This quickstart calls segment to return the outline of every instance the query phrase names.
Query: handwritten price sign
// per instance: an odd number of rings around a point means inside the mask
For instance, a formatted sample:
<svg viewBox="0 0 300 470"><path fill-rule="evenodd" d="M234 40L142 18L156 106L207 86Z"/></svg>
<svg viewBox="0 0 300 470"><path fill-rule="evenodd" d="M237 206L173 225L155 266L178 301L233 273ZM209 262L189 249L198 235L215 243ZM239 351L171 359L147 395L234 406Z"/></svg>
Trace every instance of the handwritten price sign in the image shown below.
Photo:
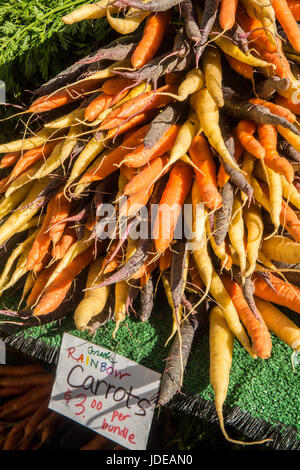
<svg viewBox="0 0 300 470"><path fill-rule="evenodd" d="M54 385L52 391L49 408L58 412L82 424L129 449L142 450L146 449L147 442L150 429L161 376L157 373L115 353L69 334L64 334L61 347Z"/></svg>

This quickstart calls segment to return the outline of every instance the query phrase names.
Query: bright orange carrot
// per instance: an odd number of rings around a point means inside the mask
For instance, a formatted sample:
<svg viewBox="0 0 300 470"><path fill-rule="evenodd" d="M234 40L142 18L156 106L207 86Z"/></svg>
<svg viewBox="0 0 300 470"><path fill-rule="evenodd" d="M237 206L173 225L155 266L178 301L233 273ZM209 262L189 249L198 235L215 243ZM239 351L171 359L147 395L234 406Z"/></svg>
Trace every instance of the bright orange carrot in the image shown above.
<svg viewBox="0 0 300 470"><path fill-rule="evenodd" d="M38 113L48 111L75 101L82 98L85 94L93 90L96 90L99 86L99 80L92 79L90 80L86 80L80 83L68 86L62 90L53 93L49 95L43 96L34 101L30 106L28 111L34 113Z"/></svg>
<svg viewBox="0 0 300 470"><path fill-rule="evenodd" d="M57 140L55 141L46 143L46 144L40 147L27 151L22 155L20 157L16 163L10 174L10 179L14 179L18 176L22 174L25 170L40 160L47 158L53 150L57 144Z"/></svg>
<svg viewBox="0 0 300 470"><path fill-rule="evenodd" d="M172 253L170 249L171 248L167 248L164 253L163 252L159 258L159 268L161 272L163 272L168 269L171 265L172 257Z"/></svg>
<svg viewBox="0 0 300 470"><path fill-rule="evenodd" d="M145 167L137 168L129 167L124 164L120 166L120 175L124 176L128 181L129 181L141 172L141 170Z"/></svg>
<svg viewBox="0 0 300 470"><path fill-rule="evenodd" d="M134 116L125 123L115 128L110 129L107 133L107 139L110 139L115 137L124 133L132 130L135 131L136 127L147 123L151 122L157 114L157 110L153 109L150 109L150 110L143 112L140 113L135 116Z"/></svg>
<svg viewBox="0 0 300 470"><path fill-rule="evenodd" d="M153 191L153 185L147 188L146 187L140 191L132 194L121 203L119 209L119 215L123 217L130 217L140 210L140 209L146 205Z"/></svg>
<svg viewBox="0 0 300 470"><path fill-rule="evenodd" d="M253 273L252 280L254 284L255 290L254 294L258 297L276 304L286 307L295 312L300 313L300 289L297 287L269 273L269 278L274 288L274 290L267 284L263 278L258 275L259 274Z"/></svg>
<svg viewBox="0 0 300 470"><path fill-rule="evenodd" d="M150 161L149 165L147 165L137 174L132 176L129 180L124 189L124 194L128 196L135 193L139 192L150 186L157 175L162 171L164 167L167 163L169 159L167 154L158 157Z"/></svg>
<svg viewBox="0 0 300 470"><path fill-rule="evenodd" d="M147 19L142 38L136 48L132 55L131 60L132 66L135 68L140 68L152 60L155 56L163 40L165 32L167 28L171 18L171 10L170 10L160 12L151 14Z"/></svg>
<svg viewBox="0 0 300 470"><path fill-rule="evenodd" d="M92 100L86 108L84 114L85 119L91 122L95 120L101 112L108 108L119 101L126 96L129 90L125 90L121 92L114 95L108 95L104 93L100 93L94 100Z"/></svg>
<svg viewBox="0 0 300 470"><path fill-rule="evenodd" d="M235 17L237 8L238 0L221 0L220 7L219 19L219 23L222 29L222 30L226 30L231 29L234 25L236 21Z"/></svg>
<svg viewBox="0 0 300 470"><path fill-rule="evenodd" d="M300 32L299 27L286 1L287 0L271 0L271 3L275 12L276 19L278 20L285 32L287 36L289 41L293 47L296 51L300 51Z"/></svg>
<svg viewBox="0 0 300 470"><path fill-rule="evenodd" d="M54 204L51 216L51 219L49 223L50 228L49 233L50 239L54 245L59 241L63 233L67 223L62 221L68 217L71 209L71 202L64 194L63 190L60 190L54 197Z"/></svg>
<svg viewBox="0 0 300 470"><path fill-rule="evenodd" d="M27 307L31 307L35 304L39 297L43 289L51 275L54 271L58 263L56 262L55 262L40 272L37 277L32 288L26 301Z"/></svg>
<svg viewBox="0 0 300 470"><path fill-rule="evenodd" d="M49 202L47 206L45 218L29 252L27 259L26 268L28 270L34 270L37 265L42 261L44 257L47 253L51 242L49 232L47 231L48 229L55 203L55 198L53 197Z"/></svg>
<svg viewBox="0 0 300 470"><path fill-rule="evenodd" d="M214 210L219 209L222 205L222 198L217 188L216 171L216 167L214 161L214 157L205 137L202 135L196 135L193 139L188 152L194 164L198 167L199 171L195 170L195 174L201 199L208 208Z"/></svg>
<svg viewBox="0 0 300 470"><path fill-rule="evenodd" d="M144 144L140 144L136 149L126 155L124 162L127 166L137 168L145 165L151 160L164 154L165 153L170 151L174 145L177 136L181 126L178 124L173 124L167 130L159 140L153 147L149 148L145 148Z"/></svg>
<svg viewBox="0 0 300 470"><path fill-rule="evenodd" d="M295 103L290 99L277 95L274 100L274 102L275 104L283 107L290 110L293 113L297 115L299 115L300 113L300 103Z"/></svg>
<svg viewBox="0 0 300 470"><path fill-rule="evenodd" d="M180 161L172 167L168 181L159 204L158 212L154 224L153 236L155 243L155 248L159 253L163 253L170 245L173 239L175 227L179 217L183 203L190 191L193 179L193 171L191 166Z"/></svg>
<svg viewBox="0 0 300 470"><path fill-rule="evenodd" d="M52 251L52 255L53 259L57 260L62 259L64 255L70 247L77 239L76 233L74 228L70 227L67 227L59 241L53 246Z"/></svg>
<svg viewBox="0 0 300 470"><path fill-rule="evenodd" d="M248 64L244 63L233 57L227 54L225 54L226 59L228 60L229 64L234 71L240 75L247 79L253 80L254 72L254 70L252 66Z"/></svg>
<svg viewBox="0 0 300 470"><path fill-rule="evenodd" d="M261 144L253 135L256 131L256 124L254 121L240 120L237 126L237 135L239 140L242 145L248 152L254 156L259 159L264 159L265 155L265 150Z"/></svg>
<svg viewBox="0 0 300 470"><path fill-rule="evenodd" d="M277 48L269 39L265 31L264 31L262 23L259 20L251 18L247 13L245 9L241 5L239 1L236 14L237 22L245 32L249 34L248 40L252 47L256 50L261 54L264 52L275 53L277 52Z"/></svg>
<svg viewBox="0 0 300 470"><path fill-rule="evenodd" d="M293 80L293 76L290 67L289 63L282 50L282 43L279 37L276 36L277 48L269 39L265 31L264 31L262 23L258 20L249 17L244 8L238 5L237 14L237 21L244 31L249 34L248 41L257 53L256 54L259 58L268 62L275 67L273 73L281 78L289 78Z"/></svg>
<svg viewBox="0 0 300 470"><path fill-rule="evenodd" d="M117 76L117 77L110 78L105 81L102 85L101 87L101 91L107 95L116 95L132 84L132 80L129 79L121 76Z"/></svg>
<svg viewBox="0 0 300 470"><path fill-rule="evenodd" d="M52 312L62 303L66 296L68 291L70 288L75 277L87 266L91 263L95 255L95 246L93 245L82 253L74 258L70 264L63 271L59 273L55 279L47 288L33 311L34 316L45 315Z"/></svg>
<svg viewBox="0 0 300 470"><path fill-rule="evenodd" d="M293 167L286 158L280 156L277 151L277 133L276 129L273 125L267 124L259 124L257 127L259 139L260 143L265 150L265 154L264 161L266 165L274 171L278 173L283 174L289 183L292 183L294 179L294 171Z"/></svg>
<svg viewBox="0 0 300 470"><path fill-rule="evenodd" d="M269 332L261 315L259 315L259 319L254 316L247 303L243 295L242 289L236 281L231 279L228 275L222 274L221 278L224 285L231 298L239 316L246 329L247 330L252 342L252 347L257 356L263 359L269 358L271 354L272 344L271 337Z"/></svg>
<svg viewBox="0 0 300 470"><path fill-rule="evenodd" d="M12 152L7 154L2 157L0 164L0 169L5 168L11 166L16 163L21 155L21 152L19 151L17 152Z"/></svg>
<svg viewBox="0 0 300 470"><path fill-rule="evenodd" d="M287 0L287 2L288 6L292 13L294 17L297 22L300 21L300 2L297 0Z"/></svg>
<svg viewBox="0 0 300 470"><path fill-rule="evenodd" d="M136 131L126 139L123 140L123 143L107 155L103 157L100 161L91 166L81 178L78 184L89 183L95 181L100 180L104 178L115 171L117 171L123 160L126 155L131 150L139 146L146 134L149 128L149 125L146 125Z"/></svg>
<svg viewBox="0 0 300 470"><path fill-rule="evenodd" d="M157 91L152 90L141 94L124 103L119 107L111 111L107 117L103 121L99 129L102 130L108 130L122 125L135 115L144 111L151 109L155 109L163 107L174 99L169 96L161 95L158 93L166 93L177 94L177 86L167 84L157 89Z"/></svg>
<svg viewBox="0 0 300 470"><path fill-rule="evenodd" d="M10 181L10 176L7 176L0 180L0 194L6 191L8 185Z"/></svg>

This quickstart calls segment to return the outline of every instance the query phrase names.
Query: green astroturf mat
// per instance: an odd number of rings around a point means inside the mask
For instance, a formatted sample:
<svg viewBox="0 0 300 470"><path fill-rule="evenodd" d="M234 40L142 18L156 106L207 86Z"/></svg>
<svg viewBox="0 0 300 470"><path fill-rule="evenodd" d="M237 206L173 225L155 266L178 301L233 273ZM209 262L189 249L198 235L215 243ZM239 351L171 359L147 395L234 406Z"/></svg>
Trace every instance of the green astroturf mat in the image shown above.
<svg viewBox="0 0 300 470"><path fill-rule="evenodd" d="M21 89L34 89L67 66L90 53L104 36L108 26L101 20L69 26L63 25L59 18L85 2L81 0L40 0L11 2L4 0L0 7L0 78L6 82L9 102L19 99ZM225 422L243 433L248 440L254 440L272 437L274 441L266 445L278 449L300 449L300 364L292 368L291 359L292 350L272 334L273 345L272 356L269 360L253 360L235 339L234 353L228 394L224 409ZM154 312L148 322L141 323L132 314L120 328L114 341L112 335L115 325L111 320L93 336L76 331L72 316L40 327L21 328L12 324L0 324L0 337L9 345L49 363L57 362L63 332L67 332L117 352L145 366L162 373L170 345L163 347L171 331L171 313L163 295L156 299ZM213 403L213 391L209 381L209 355L208 332L195 338L187 366L182 390L168 406L179 411L196 415L213 422L217 421ZM15 129L15 121L0 123L0 141L4 142L12 136ZM14 293L0 297L0 308L17 308L18 296ZM290 318L300 326L300 315L289 313ZM0 117L7 111L0 108ZM109 42L111 38L105 37L103 43Z"/></svg>
<svg viewBox="0 0 300 470"><path fill-rule="evenodd" d="M234 352L228 394L224 409L225 421L243 432L246 437L253 439L259 439L270 437L274 439L270 446L279 449L300 449L300 386L300 366L295 363L295 371L292 367L291 358L292 350L272 334L273 345L272 357L266 360L259 359L253 360L235 339ZM112 320L99 329L96 334L81 333L76 330L72 316L40 327L27 327L25 330L14 325L0 326L0 337L10 345L45 361L54 363L58 360L59 348L63 333L67 332L114 351L145 366L162 373L170 345L163 347L171 331L171 312L163 298L157 297L153 314L149 321L141 323L132 314L120 328L114 341L111 335L116 325ZM208 331L195 338L187 366L182 391L170 402L169 406L182 412L190 413L212 421L217 420L213 404L214 395L209 380L209 354ZM1 303L4 308L15 306L15 301L9 297L3 297ZM289 314L290 318L300 326L299 314Z"/></svg>

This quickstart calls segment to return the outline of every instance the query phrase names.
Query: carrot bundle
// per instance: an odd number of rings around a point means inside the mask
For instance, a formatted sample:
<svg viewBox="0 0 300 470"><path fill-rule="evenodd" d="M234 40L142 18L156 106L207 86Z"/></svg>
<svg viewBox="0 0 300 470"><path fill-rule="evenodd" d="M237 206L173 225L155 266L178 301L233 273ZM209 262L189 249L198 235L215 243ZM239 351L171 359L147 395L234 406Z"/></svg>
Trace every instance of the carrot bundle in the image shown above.
<svg viewBox="0 0 300 470"><path fill-rule="evenodd" d="M134 308L133 303L137 298L143 303L138 321L148 322L154 309L157 285L161 283L168 301L172 325L168 341L176 334L173 349L177 358L169 358L163 381L166 385L160 403L167 403L180 388L193 338L197 312L211 312L211 330L220 328L227 350L219 370L214 361L215 338L211 337L211 382L218 393L216 370L226 386L216 403L222 430L226 438L221 409L226 396L232 356L232 337L236 337L252 361L258 357L267 363L272 353L270 330L294 350L298 331L280 320L279 327L274 326L274 318L280 318L275 304L298 312L299 287L288 282L285 273L299 273L298 252L300 244L300 198L298 192L300 175L299 86L299 31L295 1L273 1L266 5L258 1L204 1L203 6L193 0L150 1L118 0L116 7L103 0L95 5L85 5L64 18L66 24L105 16L118 35L115 41L73 65L40 87L26 112L41 115L41 128L34 133L25 128L18 139L0 145L0 250L4 263L0 274L1 292L22 284L22 301L17 311L0 311L3 316L12 316L21 326L43 324L63 318L72 311L75 328L93 333L110 321L115 322L113 337L117 338ZM3 382L18 397L17 389L26 390L26 385L12 376L2 378L0 370L0 395ZM28 425L23 422L28 437L45 410L41 402ZM51 420L37 432L42 442L52 430L53 424ZM174 366L172 387L168 369ZM102 445L97 439L86 448ZM292 331L292 344L286 331ZM278 246L285 239L284 248Z"/></svg>

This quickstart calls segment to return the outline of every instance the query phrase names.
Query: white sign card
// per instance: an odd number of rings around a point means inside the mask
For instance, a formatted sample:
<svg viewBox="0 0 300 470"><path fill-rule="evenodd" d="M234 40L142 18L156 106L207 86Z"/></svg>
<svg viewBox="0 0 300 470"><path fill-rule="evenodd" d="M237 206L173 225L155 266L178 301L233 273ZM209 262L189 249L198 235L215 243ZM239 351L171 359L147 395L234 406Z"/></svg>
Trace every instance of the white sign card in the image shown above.
<svg viewBox="0 0 300 470"><path fill-rule="evenodd" d="M54 385L52 391L49 408L68 417L129 449L136 450L145 450L151 425L161 377L160 374L102 347L72 335L65 333L63 336Z"/></svg>

